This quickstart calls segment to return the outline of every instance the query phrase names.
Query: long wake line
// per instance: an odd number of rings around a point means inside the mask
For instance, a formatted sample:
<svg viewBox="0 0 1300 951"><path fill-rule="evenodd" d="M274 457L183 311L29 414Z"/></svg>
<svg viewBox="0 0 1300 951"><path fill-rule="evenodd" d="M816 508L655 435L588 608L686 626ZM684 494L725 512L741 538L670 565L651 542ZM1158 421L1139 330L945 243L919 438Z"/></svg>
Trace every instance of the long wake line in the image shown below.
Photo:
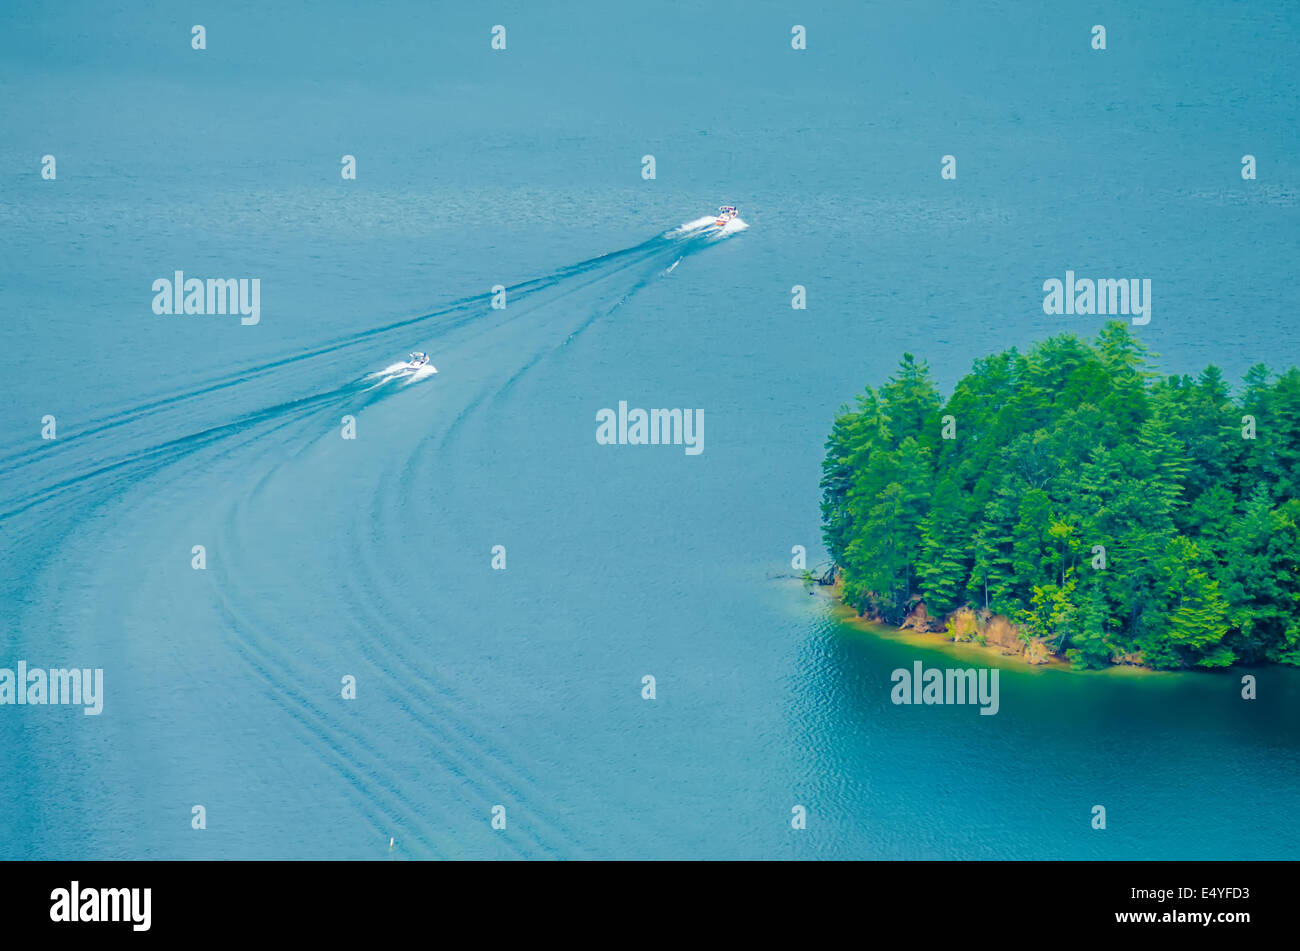
<svg viewBox="0 0 1300 951"><path fill-rule="evenodd" d="M435 341L454 331L495 317L503 324L515 319L537 294L588 276L600 281L626 268L671 257L671 265L655 269L666 277L688 256L716 241L748 227L738 217L719 230L710 217L698 219L628 247L596 256L505 288L510 300L510 315L490 308L492 293L462 297L437 310L348 334L296 354L244 367L186 390L108 413L50 444L29 447L0 458L0 475L11 477L27 466L66 463L46 478L26 481L25 491L0 499L0 523L113 473L144 474L239 432L290 416L302 418L315 411L353 401L361 408L393 391L388 383L400 381L406 385L432 377L432 368L412 373L399 363L330 389L281 401L201 429L144 445L123 449L116 438L98 459L90 446L96 439L169 411L181 412L186 405L220 391L234 388L294 365L369 343L409 335L410 330L436 322ZM565 345L601 316L610 313L646 285L648 278L640 276L610 307L595 311L557 345ZM506 389L542 357L544 349L502 382ZM5 481L12 486L20 481L10 478Z"/></svg>

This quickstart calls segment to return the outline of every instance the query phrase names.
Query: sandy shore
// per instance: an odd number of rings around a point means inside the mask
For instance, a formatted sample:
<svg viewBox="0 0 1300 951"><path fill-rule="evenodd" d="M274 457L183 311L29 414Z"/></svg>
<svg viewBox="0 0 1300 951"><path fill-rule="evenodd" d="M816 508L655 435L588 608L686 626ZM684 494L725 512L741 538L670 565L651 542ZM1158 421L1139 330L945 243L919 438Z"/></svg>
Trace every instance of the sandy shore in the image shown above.
<svg viewBox="0 0 1300 951"><path fill-rule="evenodd" d="M1029 671L1040 670L1053 670L1084 674L1114 673L1125 672L1129 674L1156 674L1161 672L1143 666L1118 664L1099 669L1074 668L1063 656L1052 654L1044 661L1030 664L1024 653L1008 653L1003 647L981 644L975 641L955 641L945 632L925 632L902 628L862 617L841 600L841 586L838 581L832 586L813 586L830 602L832 614L839 623L884 639L899 641L932 650L940 650L952 656L987 664L991 660L1000 660L999 666Z"/></svg>

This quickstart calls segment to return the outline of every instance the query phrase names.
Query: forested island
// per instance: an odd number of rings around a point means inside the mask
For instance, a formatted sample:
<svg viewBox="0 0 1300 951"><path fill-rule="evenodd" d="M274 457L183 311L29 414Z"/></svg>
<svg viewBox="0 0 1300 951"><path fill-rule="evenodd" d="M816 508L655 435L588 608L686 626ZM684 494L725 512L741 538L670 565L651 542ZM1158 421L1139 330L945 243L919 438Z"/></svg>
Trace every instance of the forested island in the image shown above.
<svg viewBox="0 0 1300 951"><path fill-rule="evenodd" d="M1111 322L1090 342L1069 333L978 360L945 403L923 362L906 353L891 379L840 410L827 443L821 484L824 543L839 569L842 600L861 615L893 624L930 623L958 639L979 640L995 620L1041 656L1062 655L1078 668L1130 663L1155 668L1222 667L1236 663L1300 663L1300 369L1274 375L1263 365L1252 366L1235 393L1214 365L1195 376L1155 373L1150 354L1122 323Z"/></svg>

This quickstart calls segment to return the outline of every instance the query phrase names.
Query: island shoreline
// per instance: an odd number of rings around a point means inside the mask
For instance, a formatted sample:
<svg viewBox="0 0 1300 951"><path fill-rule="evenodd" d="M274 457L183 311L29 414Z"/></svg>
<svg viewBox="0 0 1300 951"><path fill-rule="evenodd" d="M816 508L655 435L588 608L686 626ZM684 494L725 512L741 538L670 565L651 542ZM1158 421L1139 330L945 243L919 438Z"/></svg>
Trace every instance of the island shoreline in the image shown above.
<svg viewBox="0 0 1300 951"><path fill-rule="evenodd" d="M945 631L932 631L900 626L863 616L842 600L842 581L838 578L830 585L815 583L814 587L828 588L826 595L833 619L840 624L885 640L914 644L927 649L940 650L951 655L958 655L968 652L974 657L996 657L1006 662L1005 667L1027 671L1042 670L1063 671L1078 674L1105 674L1152 675L1185 672L1196 669L1164 670L1133 663L1111 664L1101 668L1077 667L1064 657L1051 651L1045 660L1034 662L1027 660L1025 650L1018 653L1009 652L1001 646L983 643L975 640L956 640Z"/></svg>

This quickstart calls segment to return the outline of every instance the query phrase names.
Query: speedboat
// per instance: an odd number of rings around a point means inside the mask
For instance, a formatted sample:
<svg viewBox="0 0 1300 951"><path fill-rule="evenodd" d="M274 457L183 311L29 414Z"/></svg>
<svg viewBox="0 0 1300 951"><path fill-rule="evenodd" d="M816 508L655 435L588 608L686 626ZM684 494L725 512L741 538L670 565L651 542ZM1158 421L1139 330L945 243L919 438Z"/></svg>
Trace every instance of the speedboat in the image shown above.
<svg viewBox="0 0 1300 951"><path fill-rule="evenodd" d="M428 354L420 351L412 351L407 360L395 362L368 375L367 379L373 379L377 381L371 388L383 385L391 381L403 381L406 385L427 379L438 372L437 368L431 364Z"/></svg>
<svg viewBox="0 0 1300 951"><path fill-rule="evenodd" d="M724 227L739 215L736 206L726 205L720 206L714 226L720 228Z"/></svg>

